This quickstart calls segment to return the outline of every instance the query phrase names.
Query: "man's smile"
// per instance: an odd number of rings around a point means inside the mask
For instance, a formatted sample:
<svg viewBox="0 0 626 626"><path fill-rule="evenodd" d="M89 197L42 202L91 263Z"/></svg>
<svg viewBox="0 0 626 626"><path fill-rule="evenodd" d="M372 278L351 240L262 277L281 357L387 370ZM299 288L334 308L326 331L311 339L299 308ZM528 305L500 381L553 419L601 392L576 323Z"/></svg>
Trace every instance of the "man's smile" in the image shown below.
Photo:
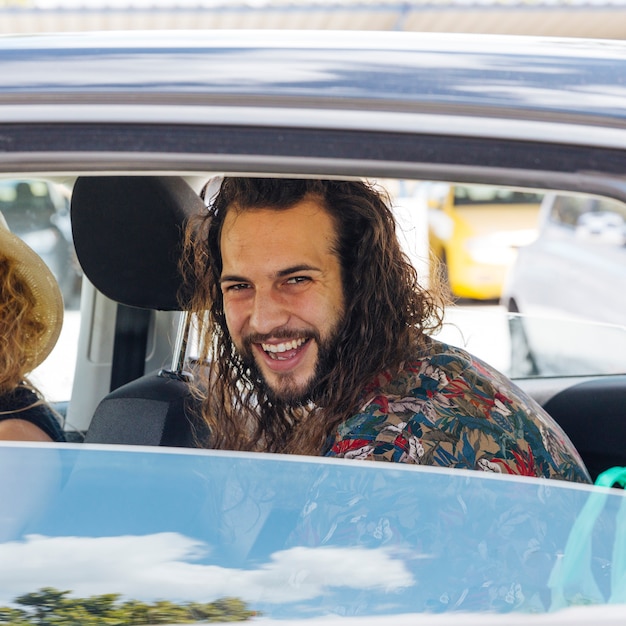
<svg viewBox="0 0 626 626"><path fill-rule="evenodd" d="M262 342L253 344L262 360L270 370L284 372L290 371L301 363L303 357L311 343L311 338L307 337L299 337L299 338L288 340L284 340L278 343Z"/></svg>
<svg viewBox="0 0 626 626"><path fill-rule="evenodd" d="M262 349L270 358L278 360L287 360L293 358L296 354L298 349L310 339L304 337L276 344L268 343L260 343Z"/></svg>

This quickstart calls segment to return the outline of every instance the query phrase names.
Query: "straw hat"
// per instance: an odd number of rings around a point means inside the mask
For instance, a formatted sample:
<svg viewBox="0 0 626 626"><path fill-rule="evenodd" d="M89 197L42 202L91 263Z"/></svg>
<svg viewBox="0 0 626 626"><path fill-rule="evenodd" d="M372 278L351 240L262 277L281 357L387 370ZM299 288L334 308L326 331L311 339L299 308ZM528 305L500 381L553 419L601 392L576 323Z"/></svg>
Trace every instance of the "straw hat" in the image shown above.
<svg viewBox="0 0 626 626"><path fill-rule="evenodd" d="M31 371L43 362L50 353L58 340L62 325L64 309L62 297L57 281L45 262L26 244L17 236L10 232L4 216L0 212L0 253L5 256L16 261L18 273L33 293L36 302L33 315L44 323L46 331L37 344L30 347L29 352L26 356L28 366L27 371Z"/></svg>

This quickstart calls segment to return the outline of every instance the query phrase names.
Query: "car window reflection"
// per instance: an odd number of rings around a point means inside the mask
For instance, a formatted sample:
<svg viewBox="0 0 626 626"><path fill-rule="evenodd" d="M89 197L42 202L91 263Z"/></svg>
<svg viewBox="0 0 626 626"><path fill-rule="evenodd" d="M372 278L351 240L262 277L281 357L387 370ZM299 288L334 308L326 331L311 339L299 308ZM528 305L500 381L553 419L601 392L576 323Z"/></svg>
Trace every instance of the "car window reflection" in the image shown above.
<svg viewBox="0 0 626 626"><path fill-rule="evenodd" d="M386 616L451 611L546 613L551 607L550 575L566 545L571 529L593 488L558 481L526 479L472 471L261 454L205 451L169 452L111 447L23 448L15 446L2 449L7 475L23 475L28 467L35 477L45 477L51 462L59 463L62 480L38 506L38 515L27 514L22 527L13 526L0 542L0 560L11 555L12 570L0 577L4 604L40 588L71 590L74 598L116 593L145 603L164 598L181 603L208 603L235 596L249 610L277 620L332 615ZM592 563L610 563L615 514L622 500L618 490L609 496L597 525L600 531L593 545ZM588 603L603 603L589 577L566 592L568 604L584 597ZM15 503L25 500L11 480L0 483L4 505L18 513ZM603 594L608 583L605 577L598 577Z"/></svg>

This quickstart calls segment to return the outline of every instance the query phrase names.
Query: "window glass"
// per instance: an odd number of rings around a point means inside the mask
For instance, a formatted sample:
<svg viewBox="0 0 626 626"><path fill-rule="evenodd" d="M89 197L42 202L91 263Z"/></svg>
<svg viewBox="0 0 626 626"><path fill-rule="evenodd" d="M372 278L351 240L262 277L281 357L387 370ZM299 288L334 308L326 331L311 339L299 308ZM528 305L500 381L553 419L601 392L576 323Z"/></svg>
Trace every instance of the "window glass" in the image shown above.
<svg viewBox="0 0 626 626"><path fill-rule="evenodd" d="M63 410L63 403L70 400L74 372L80 314L79 310L81 281L82 276L73 245L70 218L70 189L63 185L43 179L0 179L0 211L4 217L10 230L20 238L42 258L57 280L64 300L64 322L60 337L51 355L31 376L31 380L42 392L48 400L56 404Z"/></svg>
<svg viewBox="0 0 626 626"><path fill-rule="evenodd" d="M610 212L615 213L619 215L624 219L626 219L626 204L615 200L603 198L598 198L594 207L594 210L600 212Z"/></svg>
<svg viewBox="0 0 626 626"><path fill-rule="evenodd" d="M453 303L446 311L444 328L437 338L466 348L513 378L626 373L626 318L626 205L613 199L580 194L543 194L538 191L481 185L473 186L450 183L381 181L391 194L401 232L400 236L424 286L434 286L433 276L439 276Z"/></svg>
<svg viewBox="0 0 626 626"><path fill-rule="evenodd" d="M0 605L9 624L165 624L231 621L253 624L340 624L379 626L383 624L584 624L591 622L568 611L566 619L538 619L566 600L573 605L607 602L597 586L606 589L614 534L624 533L621 492L601 493L594 533L581 533L586 558L560 560L573 547L568 540L574 522L586 509L590 488L561 481L534 480L485 472L391 463L359 463L354 460L226 452L105 447L60 449L5 447L2 451L3 503L12 514L0 518L0 555L12 565L3 569ZM9 621L15 599L26 612L19 620ZM47 619L36 619L38 608Z"/></svg>
<svg viewBox="0 0 626 626"><path fill-rule="evenodd" d="M582 216L588 214L612 214L626 221L626 204L612 199L580 195L557 195L554 200L550 210L549 219L555 223L567 226L576 227L580 222Z"/></svg>
<svg viewBox="0 0 626 626"><path fill-rule="evenodd" d="M591 199L585 196L570 196L560 195L555 198L550 211L550 220L558 224L575 227L579 219L582 214L591 210Z"/></svg>

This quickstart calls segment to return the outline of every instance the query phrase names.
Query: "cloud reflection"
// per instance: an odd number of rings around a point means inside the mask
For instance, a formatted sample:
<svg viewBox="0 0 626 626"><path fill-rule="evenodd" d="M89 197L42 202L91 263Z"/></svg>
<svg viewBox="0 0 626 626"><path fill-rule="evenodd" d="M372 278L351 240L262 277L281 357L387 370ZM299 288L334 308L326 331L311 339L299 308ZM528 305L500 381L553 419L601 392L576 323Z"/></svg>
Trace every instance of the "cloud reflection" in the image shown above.
<svg viewBox="0 0 626 626"><path fill-rule="evenodd" d="M127 597L147 601L166 599L179 602L190 601L209 602L221 597L236 596L249 603L285 603L308 600L321 596L331 588L341 587L353 590L396 591L415 584L413 578L403 562L383 548L297 547L272 554L269 561L251 569L236 569L198 561L206 558L210 551L206 544L177 533L160 533L144 536L88 537L50 537L29 534L24 540L0 544L0 562L11 563L11 567L0 570L0 602L5 605L21 594L31 592L46 586L72 591L72 595L84 597L106 593L120 593Z"/></svg>

